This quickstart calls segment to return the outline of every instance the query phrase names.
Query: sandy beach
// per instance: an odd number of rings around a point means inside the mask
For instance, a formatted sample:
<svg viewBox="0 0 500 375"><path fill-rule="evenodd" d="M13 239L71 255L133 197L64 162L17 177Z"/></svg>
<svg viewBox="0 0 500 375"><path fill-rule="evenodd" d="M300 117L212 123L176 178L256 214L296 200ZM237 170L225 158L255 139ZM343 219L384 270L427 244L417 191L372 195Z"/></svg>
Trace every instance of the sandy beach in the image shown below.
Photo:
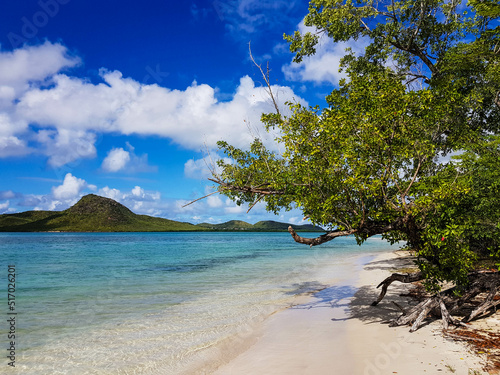
<svg viewBox="0 0 500 375"><path fill-rule="evenodd" d="M395 374L487 374L483 370L484 358L472 353L463 343L443 338L440 320L426 325L414 333L409 333L409 327L391 327L385 322L401 314L391 301L395 301L403 307L408 306L408 298L399 296L408 287L394 282L383 301L376 307L370 306L378 294L377 284L392 273L410 264L407 253L399 251L385 253L377 256L368 263L361 261L351 270L345 279L302 300L290 308L272 315L253 336L248 338L247 348L212 373L216 375L303 375L359 374L366 375ZM500 326L500 313L489 318L490 324Z"/></svg>

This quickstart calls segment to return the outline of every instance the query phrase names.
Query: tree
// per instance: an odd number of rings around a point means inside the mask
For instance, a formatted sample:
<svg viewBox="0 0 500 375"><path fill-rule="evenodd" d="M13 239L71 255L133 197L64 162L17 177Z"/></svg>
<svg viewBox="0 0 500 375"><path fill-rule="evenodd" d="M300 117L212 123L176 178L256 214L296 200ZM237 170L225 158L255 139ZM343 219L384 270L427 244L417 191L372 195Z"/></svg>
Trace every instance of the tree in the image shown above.
<svg viewBox="0 0 500 375"><path fill-rule="evenodd" d="M309 107L289 102L292 113L288 118L279 112L262 115L266 128L279 130L280 136L276 140L285 151L281 154L267 150L257 138L248 150L240 150L222 141L218 145L234 162L220 162L221 173L213 176L219 191L237 202L253 205L262 200L272 213L298 207L310 221L326 227L328 232L316 238L303 238L289 228L295 241L313 246L321 244L340 236L354 235L360 244L370 236L380 234L390 242L403 241L415 253L420 272L415 275L393 275L381 283L383 290L376 304L382 299L388 286L395 280L406 282L422 279L433 296L397 320L394 324L404 324L415 321L414 330L431 310L440 308L445 322L461 323L449 315L479 293L489 292L485 302L464 320L468 320L498 304L494 298L500 289L498 262L495 271L479 273L475 271L478 260L490 259L500 262L500 174L500 28L498 24L500 5L493 1L472 0L465 8L460 1L427 0L391 2L336 0L310 1L309 12L303 22L315 31L285 35L297 63L314 53L320 37L329 37L333 43L363 38L369 41L363 55L357 56L348 50L340 65L349 76L326 98L327 108ZM455 285L450 291L441 291L442 281L452 281Z"/></svg>

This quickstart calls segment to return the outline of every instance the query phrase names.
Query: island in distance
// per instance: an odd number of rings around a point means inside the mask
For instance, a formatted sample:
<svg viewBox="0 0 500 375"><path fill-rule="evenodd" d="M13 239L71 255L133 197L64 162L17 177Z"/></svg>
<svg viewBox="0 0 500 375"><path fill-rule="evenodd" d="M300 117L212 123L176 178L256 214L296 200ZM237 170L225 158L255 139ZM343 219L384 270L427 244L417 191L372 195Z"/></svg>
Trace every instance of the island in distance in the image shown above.
<svg viewBox="0 0 500 375"><path fill-rule="evenodd" d="M109 198L102 197L94 194L90 194L81 198L75 205L63 211L29 211L18 213L0 215L0 232L163 232L186 231L232 231L265 232L286 231L290 224L273 221L260 221L253 225L242 221L233 220L220 224L201 223L197 225L185 222L181 222L150 216L136 214L123 205ZM305 225L291 225L296 231L325 231L320 227L307 224Z"/></svg>

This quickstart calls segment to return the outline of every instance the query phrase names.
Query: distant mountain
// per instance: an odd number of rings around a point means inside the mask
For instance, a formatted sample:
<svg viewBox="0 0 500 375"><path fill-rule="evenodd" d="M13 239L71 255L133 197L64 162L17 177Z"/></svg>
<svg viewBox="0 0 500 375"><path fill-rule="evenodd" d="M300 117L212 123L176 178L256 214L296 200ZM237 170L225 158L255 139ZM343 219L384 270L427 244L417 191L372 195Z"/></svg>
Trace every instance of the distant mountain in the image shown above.
<svg viewBox="0 0 500 375"><path fill-rule="evenodd" d="M260 221L253 225L243 221L236 220L232 220L221 224L213 224L205 223L197 224L197 226L208 229L216 230L221 231L264 231L268 232L279 231L287 231L290 224L273 221ZM295 231L311 231L315 232L318 231L323 232L324 230L320 227L309 224L304 225L292 225Z"/></svg>
<svg viewBox="0 0 500 375"><path fill-rule="evenodd" d="M287 231L290 224L280 222L272 221L260 221L253 225L254 229L270 231ZM292 224L292 227L297 231L316 231L325 232L321 227L310 224L296 225Z"/></svg>
<svg viewBox="0 0 500 375"><path fill-rule="evenodd" d="M221 224L202 223L197 225L144 215L137 215L123 205L111 199L90 194L83 197L73 206L63 211L29 211L20 213L0 215L0 232L49 232L53 231L72 232L159 232L182 231L286 231L289 224L270 221L262 221L253 225L242 221L234 220ZM321 228L310 225L293 225L295 231L322 231Z"/></svg>
<svg viewBox="0 0 500 375"><path fill-rule="evenodd" d="M253 225L243 221L237 220L233 220L220 224L212 224L206 223L198 224L197 226L204 228L215 230L248 230L253 228Z"/></svg>

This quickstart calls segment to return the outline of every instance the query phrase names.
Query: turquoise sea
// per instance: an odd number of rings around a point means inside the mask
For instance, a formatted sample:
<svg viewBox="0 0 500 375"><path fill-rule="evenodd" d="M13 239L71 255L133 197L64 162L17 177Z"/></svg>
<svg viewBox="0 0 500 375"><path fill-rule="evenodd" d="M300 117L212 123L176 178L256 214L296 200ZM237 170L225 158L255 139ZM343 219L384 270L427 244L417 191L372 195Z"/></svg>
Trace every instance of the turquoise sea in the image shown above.
<svg viewBox="0 0 500 375"><path fill-rule="evenodd" d="M13 233L0 234L1 284L1 323L0 342L5 355L8 350L8 266L15 266L15 350L15 370L6 365L10 360L3 355L0 373L31 374L164 374L209 373L207 365L236 349L266 317L278 310L288 307L298 294L314 291L333 283L354 263L369 260L372 253L395 250L379 238L371 238L360 248L353 238L340 238L315 248L295 243L287 233ZM317 236L312 233L303 236Z"/></svg>

